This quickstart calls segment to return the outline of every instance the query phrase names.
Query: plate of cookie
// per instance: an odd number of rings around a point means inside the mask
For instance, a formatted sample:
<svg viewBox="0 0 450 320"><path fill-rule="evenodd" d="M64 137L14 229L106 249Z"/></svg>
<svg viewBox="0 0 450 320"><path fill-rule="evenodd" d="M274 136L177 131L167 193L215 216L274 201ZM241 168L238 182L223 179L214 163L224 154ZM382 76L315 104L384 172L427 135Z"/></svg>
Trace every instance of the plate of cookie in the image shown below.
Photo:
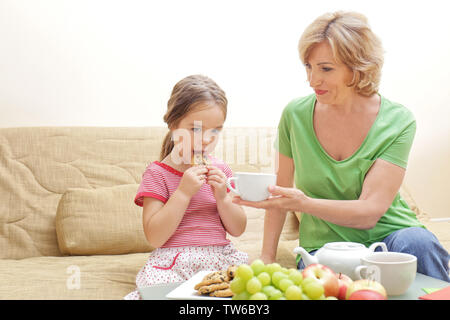
<svg viewBox="0 0 450 320"><path fill-rule="evenodd" d="M230 282L234 277L236 270L236 266L231 266L226 269L215 271L201 271L197 273L191 278L167 294L166 298L171 299L194 300L219 300L230 299L234 295L230 289Z"/></svg>

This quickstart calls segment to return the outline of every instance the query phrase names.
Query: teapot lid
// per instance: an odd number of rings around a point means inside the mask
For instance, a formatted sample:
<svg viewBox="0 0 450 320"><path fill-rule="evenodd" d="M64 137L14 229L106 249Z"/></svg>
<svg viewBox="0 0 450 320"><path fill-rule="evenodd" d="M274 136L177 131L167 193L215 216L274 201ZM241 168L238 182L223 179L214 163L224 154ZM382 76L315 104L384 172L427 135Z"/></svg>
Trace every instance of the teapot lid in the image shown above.
<svg viewBox="0 0 450 320"><path fill-rule="evenodd" d="M332 242L324 244L324 248L325 248L333 250L346 250L344 251L353 250L357 250L366 249L366 248L363 244L354 242Z"/></svg>

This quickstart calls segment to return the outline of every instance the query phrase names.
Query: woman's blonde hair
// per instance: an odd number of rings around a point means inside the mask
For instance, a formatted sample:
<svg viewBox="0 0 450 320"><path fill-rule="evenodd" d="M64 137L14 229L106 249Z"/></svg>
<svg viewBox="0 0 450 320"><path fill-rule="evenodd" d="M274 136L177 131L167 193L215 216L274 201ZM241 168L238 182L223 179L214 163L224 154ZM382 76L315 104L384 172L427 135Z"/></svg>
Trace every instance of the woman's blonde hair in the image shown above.
<svg viewBox="0 0 450 320"><path fill-rule="evenodd" d="M308 61L309 55L315 45L324 41L328 41L332 49L335 59L346 65L352 70L354 74L352 82L348 85L355 88L356 92L365 96L370 96L378 92L381 75L381 69L383 65L383 50L381 42L377 36L373 33L368 24L367 18L363 15L359 13L338 11L333 13L327 13L319 17L307 27L300 39L298 46L300 58L304 64Z"/></svg>
<svg viewBox="0 0 450 320"><path fill-rule="evenodd" d="M213 80L206 76L202 75L192 75L184 78L174 85L169 101L168 99L167 111L163 119L168 126L169 129L175 128L184 117L198 107L199 103L212 102L221 108L224 114L224 119L226 118L227 112L227 104L228 102L225 93ZM174 143L172 140L172 133L170 130L164 138L160 155L160 161L170 154L174 147Z"/></svg>

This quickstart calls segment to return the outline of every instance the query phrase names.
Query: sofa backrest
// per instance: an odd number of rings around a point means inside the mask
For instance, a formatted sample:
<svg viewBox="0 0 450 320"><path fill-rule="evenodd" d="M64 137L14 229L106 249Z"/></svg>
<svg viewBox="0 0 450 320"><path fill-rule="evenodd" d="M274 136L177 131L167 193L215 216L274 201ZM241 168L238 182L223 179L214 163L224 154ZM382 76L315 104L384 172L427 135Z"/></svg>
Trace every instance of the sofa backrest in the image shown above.
<svg viewBox="0 0 450 320"><path fill-rule="evenodd" d="M60 256L55 225L55 217L59 202L69 189L93 189L123 185L139 184L145 168L151 161L158 160L162 141L168 129L161 127L140 128L106 127L30 127L26 128L0 128L0 259L19 259L36 256ZM273 144L276 133L276 128L249 128L226 128L221 136L214 155L226 161L234 171L273 172Z"/></svg>

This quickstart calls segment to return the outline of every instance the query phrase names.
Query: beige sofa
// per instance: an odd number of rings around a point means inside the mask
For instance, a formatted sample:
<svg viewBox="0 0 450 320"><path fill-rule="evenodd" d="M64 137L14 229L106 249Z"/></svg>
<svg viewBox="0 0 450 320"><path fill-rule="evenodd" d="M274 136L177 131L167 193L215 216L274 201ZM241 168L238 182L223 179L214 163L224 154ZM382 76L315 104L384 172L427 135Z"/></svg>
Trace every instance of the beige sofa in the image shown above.
<svg viewBox="0 0 450 320"><path fill-rule="evenodd" d="M38 128L4 128L0 130L0 299L120 299L135 288L135 276L144 263L152 249L145 240L141 223L141 209L134 204L133 200L144 169L148 163L158 159L161 140L166 132L165 128L42 127ZM273 172L272 145L276 132L274 128L227 128L214 154L228 162L234 171ZM249 253L250 259L258 257L261 248L264 211L245 207L248 218L247 230L240 238L230 238L238 248ZM290 213L281 237L277 258L279 263L287 267L295 267L293 249L298 243L298 221L295 215ZM446 231L449 227L448 223L433 224L415 205L409 194L403 189L404 196L419 216L440 239L446 248L450 249L450 240Z"/></svg>

